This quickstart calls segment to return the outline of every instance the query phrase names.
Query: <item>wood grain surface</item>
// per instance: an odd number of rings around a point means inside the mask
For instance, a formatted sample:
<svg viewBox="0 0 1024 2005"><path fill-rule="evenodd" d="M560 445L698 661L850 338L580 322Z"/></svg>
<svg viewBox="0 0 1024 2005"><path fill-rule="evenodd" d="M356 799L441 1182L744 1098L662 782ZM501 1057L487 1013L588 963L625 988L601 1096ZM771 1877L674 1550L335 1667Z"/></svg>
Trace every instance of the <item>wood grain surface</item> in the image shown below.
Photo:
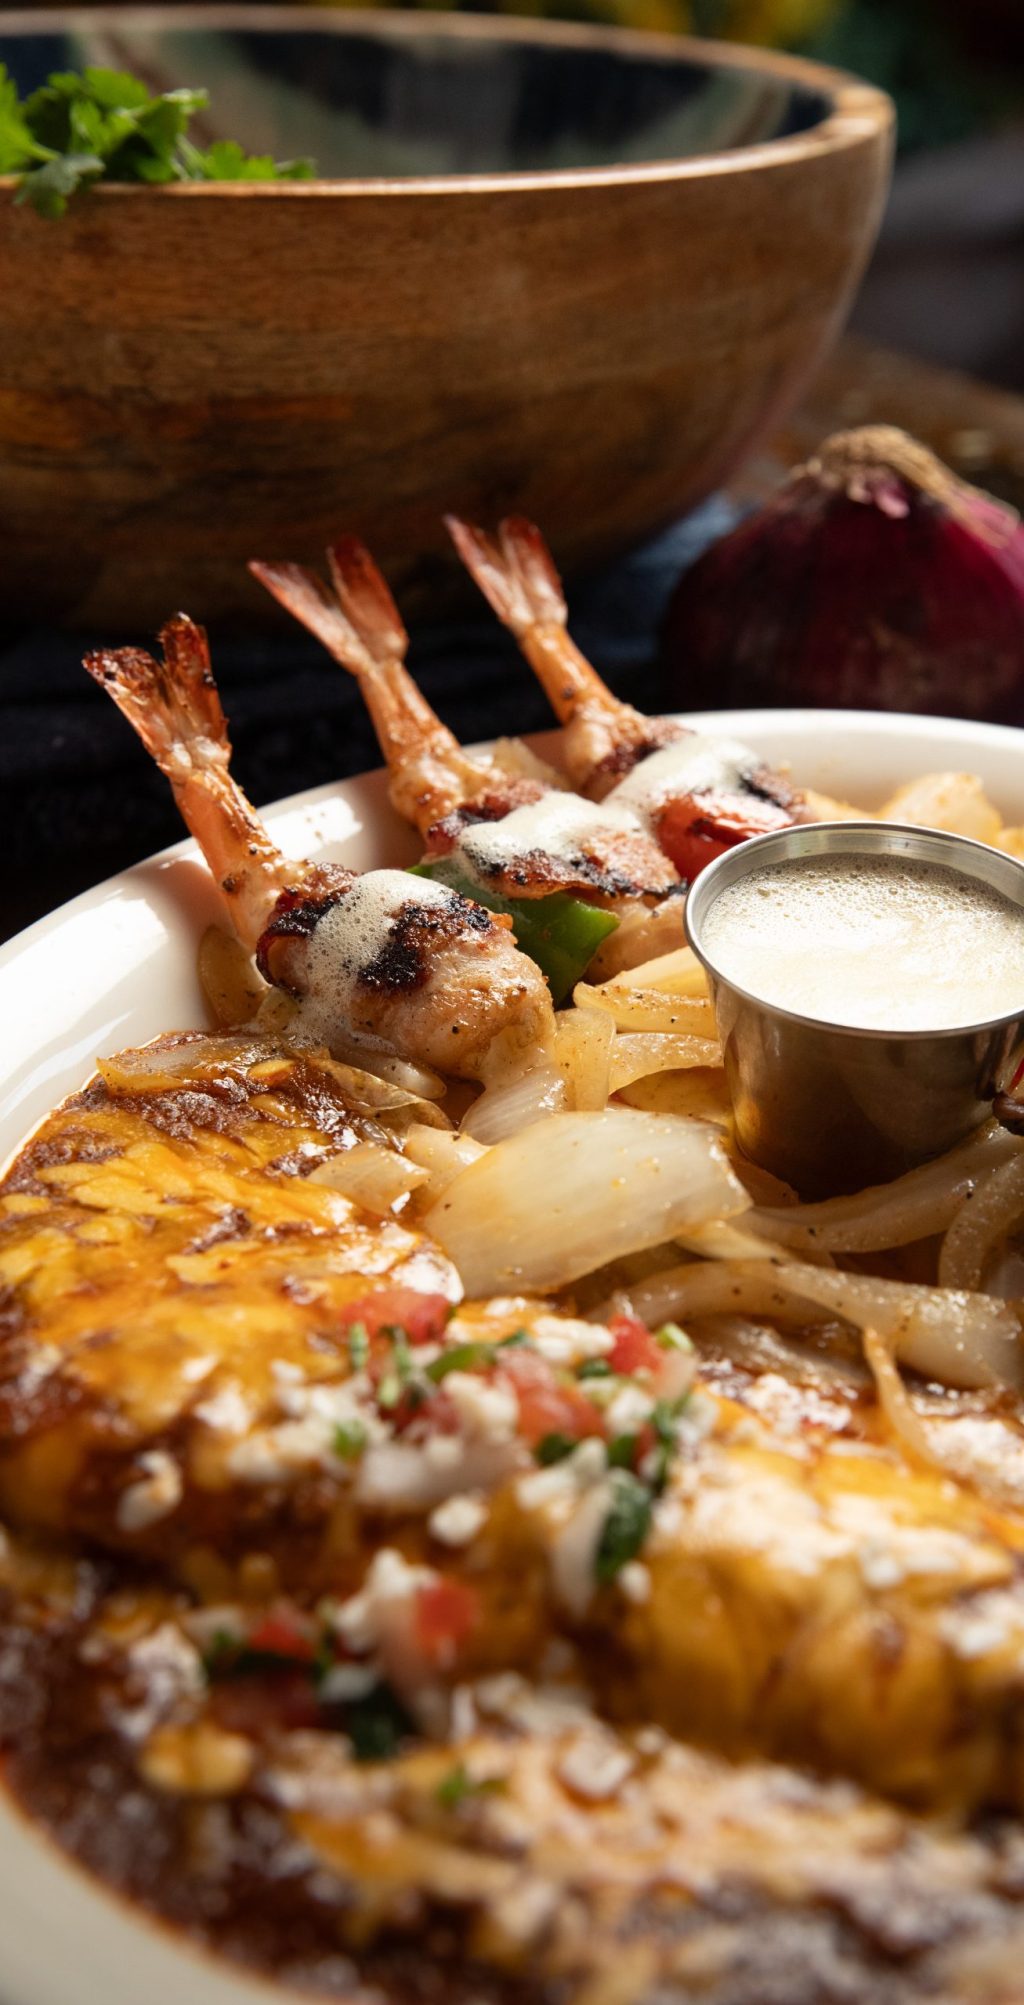
<svg viewBox="0 0 1024 2005"><path fill-rule="evenodd" d="M488 518L512 509L537 517L568 568L625 549L726 480L762 433L782 422L836 334L876 233L888 177L891 111L881 93L790 58L746 57L833 92L833 115L810 131L729 153L659 165L545 174L367 182L96 189L56 225L0 196L0 616L152 627L183 600L201 618L272 616L243 566L250 555L311 557L344 525L365 535L400 587L437 586L445 507ZM518 24L515 33L616 42L615 31ZM690 60L707 47L645 37Z"/></svg>

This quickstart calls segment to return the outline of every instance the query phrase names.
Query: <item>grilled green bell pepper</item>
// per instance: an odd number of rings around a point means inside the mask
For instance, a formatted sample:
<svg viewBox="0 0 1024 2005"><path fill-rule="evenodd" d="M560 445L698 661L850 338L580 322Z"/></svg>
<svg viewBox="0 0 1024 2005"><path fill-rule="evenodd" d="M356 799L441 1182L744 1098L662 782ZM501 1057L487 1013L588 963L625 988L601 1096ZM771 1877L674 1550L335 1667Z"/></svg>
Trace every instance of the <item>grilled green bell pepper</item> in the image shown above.
<svg viewBox="0 0 1024 2005"><path fill-rule="evenodd" d="M533 899L508 899L477 883L451 856L441 856L413 866L410 872L442 884L494 912L509 915L518 947L536 962L548 982L555 1004L562 1002L585 971L604 939L617 928L619 921L612 913L560 892Z"/></svg>

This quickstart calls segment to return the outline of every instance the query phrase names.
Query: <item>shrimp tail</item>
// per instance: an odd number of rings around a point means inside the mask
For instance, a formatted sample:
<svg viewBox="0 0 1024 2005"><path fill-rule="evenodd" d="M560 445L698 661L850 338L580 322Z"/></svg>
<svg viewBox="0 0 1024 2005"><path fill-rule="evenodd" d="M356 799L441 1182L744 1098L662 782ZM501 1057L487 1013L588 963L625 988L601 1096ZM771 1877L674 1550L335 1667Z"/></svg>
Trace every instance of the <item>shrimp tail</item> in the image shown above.
<svg viewBox="0 0 1024 2005"><path fill-rule="evenodd" d="M450 513L444 519L460 559L502 623L521 641L533 626L567 626L567 609L560 577L538 528L523 517L506 518L500 525L496 537Z"/></svg>
<svg viewBox="0 0 1024 2005"><path fill-rule="evenodd" d="M166 624L159 635L165 658L162 663L142 649L98 650L86 656L84 666L122 711L161 771L175 784L182 778L184 767L199 760L227 768L231 750L226 719L212 674L205 632L181 613Z"/></svg>
<svg viewBox="0 0 1024 2005"><path fill-rule="evenodd" d="M337 538L326 552L334 593L312 572L295 563L250 562L249 570L293 616L319 639L331 656L357 678L389 771L391 799L397 811L425 834L432 825L494 782L494 769L487 761L471 759L429 704L404 665L409 640L388 586L365 544L352 534Z"/></svg>
<svg viewBox="0 0 1024 2005"><path fill-rule="evenodd" d="M453 515L445 521L462 561L500 619L513 634L566 732L564 744L566 764L573 784L585 792L606 792L620 747L636 745L650 735L650 721L615 697L570 637L561 580L539 529L523 517L505 518L494 537Z"/></svg>
<svg viewBox="0 0 1024 2005"><path fill-rule="evenodd" d="M229 770L231 748L225 716L211 667L205 630L183 614L176 615L161 630L162 662L140 649L95 650L85 657L84 667L121 710L172 787L179 810L228 900L239 937L254 946L280 893L300 880L304 869L284 859Z"/></svg>

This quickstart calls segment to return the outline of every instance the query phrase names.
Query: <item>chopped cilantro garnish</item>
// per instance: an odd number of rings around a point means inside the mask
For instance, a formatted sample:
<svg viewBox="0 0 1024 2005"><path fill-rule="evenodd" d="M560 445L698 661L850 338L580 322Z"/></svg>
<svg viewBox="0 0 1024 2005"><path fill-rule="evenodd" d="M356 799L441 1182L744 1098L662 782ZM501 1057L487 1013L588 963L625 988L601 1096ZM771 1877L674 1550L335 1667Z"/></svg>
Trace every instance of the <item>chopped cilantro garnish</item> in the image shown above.
<svg viewBox="0 0 1024 2005"><path fill-rule="evenodd" d="M414 1732L413 1722L398 1698L388 1685L381 1683L363 1698L349 1703L345 1710L344 1727L352 1743L354 1757L357 1761L366 1762L390 1759L396 1754L402 1742Z"/></svg>
<svg viewBox="0 0 1024 2005"><path fill-rule="evenodd" d="M235 1663L244 1647L244 1638L227 1628L218 1628L214 1632L202 1654L203 1669L208 1680L213 1681L225 1675Z"/></svg>
<svg viewBox="0 0 1024 2005"><path fill-rule="evenodd" d="M616 1469L611 1476L612 1497L595 1556L595 1577L599 1584L608 1585L627 1563L641 1551L651 1526L653 1510L651 1491L633 1475L622 1469Z"/></svg>
<svg viewBox="0 0 1024 2005"><path fill-rule="evenodd" d="M453 1371L468 1372L485 1368L494 1362L495 1346L485 1342L469 1342L453 1347L436 1357L426 1368L426 1375L435 1384L439 1383Z"/></svg>
<svg viewBox="0 0 1024 2005"><path fill-rule="evenodd" d="M600 1357L594 1357L585 1360L577 1367L576 1376L581 1381L591 1379L607 1379L615 1375L607 1359Z"/></svg>
<svg viewBox="0 0 1024 2005"><path fill-rule="evenodd" d="M495 1348L499 1350L526 1345L530 1343L530 1333L524 1328L519 1328L506 1337L499 1340Z"/></svg>
<svg viewBox="0 0 1024 2005"><path fill-rule="evenodd" d="M541 1438L537 1443L534 1451L536 1460L544 1466L551 1466L569 1457L575 1451L579 1444L577 1440L557 1432L551 1432Z"/></svg>
<svg viewBox="0 0 1024 2005"><path fill-rule="evenodd" d="M615 1468L632 1468L635 1459L637 1444L637 1434L625 1433L611 1439L607 1446L607 1455L609 1466Z"/></svg>
<svg viewBox="0 0 1024 2005"><path fill-rule="evenodd" d="M365 1366L369 1357L369 1337L365 1324L360 1321L351 1325L348 1335L348 1346L350 1362L354 1371L361 1371Z"/></svg>
<svg viewBox="0 0 1024 2005"><path fill-rule="evenodd" d="M179 89L153 96L143 82L124 72L96 67L50 74L45 84L22 101L5 67L0 64L0 173L18 175L17 202L29 201L42 216L61 217L72 194L100 180L152 184L310 178L314 169L309 161L274 162L269 156L249 156L236 141L220 140L203 150L187 138L187 128L194 115L209 104L205 89Z"/></svg>
<svg viewBox="0 0 1024 2005"><path fill-rule="evenodd" d="M503 1777L472 1778L464 1764L459 1762L448 1772L437 1787L436 1794L438 1802L446 1809L456 1809L468 1798L499 1793L506 1787Z"/></svg>
<svg viewBox="0 0 1024 2005"><path fill-rule="evenodd" d="M655 1341L661 1349L692 1352L694 1347L691 1340L677 1323L667 1321L655 1333Z"/></svg>
<svg viewBox="0 0 1024 2005"><path fill-rule="evenodd" d="M339 1423L335 1428L333 1444L335 1454L343 1460L349 1461L357 1459L366 1445L367 1435L365 1427L358 1419Z"/></svg>

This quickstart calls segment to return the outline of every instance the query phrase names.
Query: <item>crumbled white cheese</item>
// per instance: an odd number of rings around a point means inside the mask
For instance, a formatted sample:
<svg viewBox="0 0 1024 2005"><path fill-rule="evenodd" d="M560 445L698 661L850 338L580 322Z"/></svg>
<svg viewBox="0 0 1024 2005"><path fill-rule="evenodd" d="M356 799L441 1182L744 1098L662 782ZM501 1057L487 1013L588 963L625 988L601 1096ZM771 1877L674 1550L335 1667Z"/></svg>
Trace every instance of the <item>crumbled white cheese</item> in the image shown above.
<svg viewBox="0 0 1024 2005"><path fill-rule="evenodd" d="M587 1489L573 1514L551 1542L551 1579L558 1599L571 1616L581 1617L587 1610L595 1589L595 1565L598 1547L612 1501L612 1489L605 1477Z"/></svg>
<svg viewBox="0 0 1024 2005"><path fill-rule="evenodd" d="M862 1546L857 1555L862 1576L867 1587L873 1591L883 1591L900 1585L906 1579L906 1568L897 1555L878 1542L871 1541Z"/></svg>
<svg viewBox="0 0 1024 2005"><path fill-rule="evenodd" d="M607 1470L607 1453L604 1441L596 1437L590 1437L581 1442L572 1455L547 1468L536 1469L520 1478L516 1487L517 1500L524 1509L531 1510L552 1506L561 1507L562 1513L573 1505L579 1494L603 1478Z"/></svg>
<svg viewBox="0 0 1024 2005"><path fill-rule="evenodd" d="M176 1624L165 1622L133 1644L128 1655L132 1674L131 1689L140 1691L141 1696L136 1704L118 1710L117 1726L128 1738L138 1741L147 1738L160 1719L172 1710L184 1696L193 1696L202 1691L205 1683L201 1659L197 1650Z"/></svg>
<svg viewBox="0 0 1024 2005"><path fill-rule="evenodd" d="M651 1593L651 1576L648 1568L639 1561L631 1561L622 1567L617 1577L619 1586L622 1592L631 1603L641 1605L649 1601Z"/></svg>
<svg viewBox="0 0 1024 2005"><path fill-rule="evenodd" d="M368 1696L378 1682L378 1673L374 1667L363 1664L339 1664L332 1667L320 1681L317 1690L319 1700L323 1703L338 1703L358 1701Z"/></svg>
<svg viewBox="0 0 1024 2005"><path fill-rule="evenodd" d="M488 1917L491 1926L519 1948L537 1939L552 1920L560 1897L558 1890L552 1882L531 1876L517 1883L507 1891L499 1894L490 1905Z"/></svg>
<svg viewBox="0 0 1024 2005"><path fill-rule="evenodd" d="M183 1495L183 1482L179 1466L165 1450L153 1450L140 1454L137 1466L145 1473L121 1493L117 1508L117 1522L119 1529L130 1534L144 1530L176 1509Z"/></svg>
<svg viewBox="0 0 1024 2005"><path fill-rule="evenodd" d="M634 1762L631 1753L598 1732L579 1734L559 1756L558 1773L562 1783L575 1794L594 1802L607 1800L616 1795L633 1770Z"/></svg>
<svg viewBox="0 0 1024 2005"><path fill-rule="evenodd" d="M244 1434L251 1424L253 1415L251 1406L239 1384L229 1379L194 1407L194 1416L217 1433Z"/></svg>
<svg viewBox="0 0 1024 2005"><path fill-rule="evenodd" d="M651 1394L639 1386L627 1381L617 1388L615 1395L607 1408L608 1424L613 1434L635 1434L651 1418Z"/></svg>
<svg viewBox="0 0 1024 2005"><path fill-rule="evenodd" d="M455 1494L435 1508L428 1521L430 1531L433 1537L448 1546L455 1548L464 1546L471 1542L486 1521L488 1505L481 1497L470 1494Z"/></svg>
<svg viewBox="0 0 1024 2005"><path fill-rule="evenodd" d="M467 1435L483 1437L492 1442L507 1441L515 1435L518 1419L518 1403L511 1387L490 1383L476 1374L453 1371L444 1379L444 1390L457 1411L462 1428Z"/></svg>
<svg viewBox="0 0 1024 2005"><path fill-rule="evenodd" d="M461 1463L463 1453L463 1444L459 1437L453 1435L435 1434L428 1437L423 1446L424 1457L434 1470L451 1470Z"/></svg>
<svg viewBox="0 0 1024 2005"><path fill-rule="evenodd" d="M362 1589L333 1612L333 1626L348 1648L358 1654L366 1654L375 1649L380 1641L387 1611L409 1601L424 1587L438 1578L432 1569L410 1564L396 1548L384 1548L375 1555Z"/></svg>
<svg viewBox="0 0 1024 2005"><path fill-rule="evenodd" d="M538 1315L530 1327L530 1338L535 1347L548 1362L554 1365L572 1366L593 1358L604 1356L614 1348L614 1339L604 1326L576 1319L551 1315Z"/></svg>

